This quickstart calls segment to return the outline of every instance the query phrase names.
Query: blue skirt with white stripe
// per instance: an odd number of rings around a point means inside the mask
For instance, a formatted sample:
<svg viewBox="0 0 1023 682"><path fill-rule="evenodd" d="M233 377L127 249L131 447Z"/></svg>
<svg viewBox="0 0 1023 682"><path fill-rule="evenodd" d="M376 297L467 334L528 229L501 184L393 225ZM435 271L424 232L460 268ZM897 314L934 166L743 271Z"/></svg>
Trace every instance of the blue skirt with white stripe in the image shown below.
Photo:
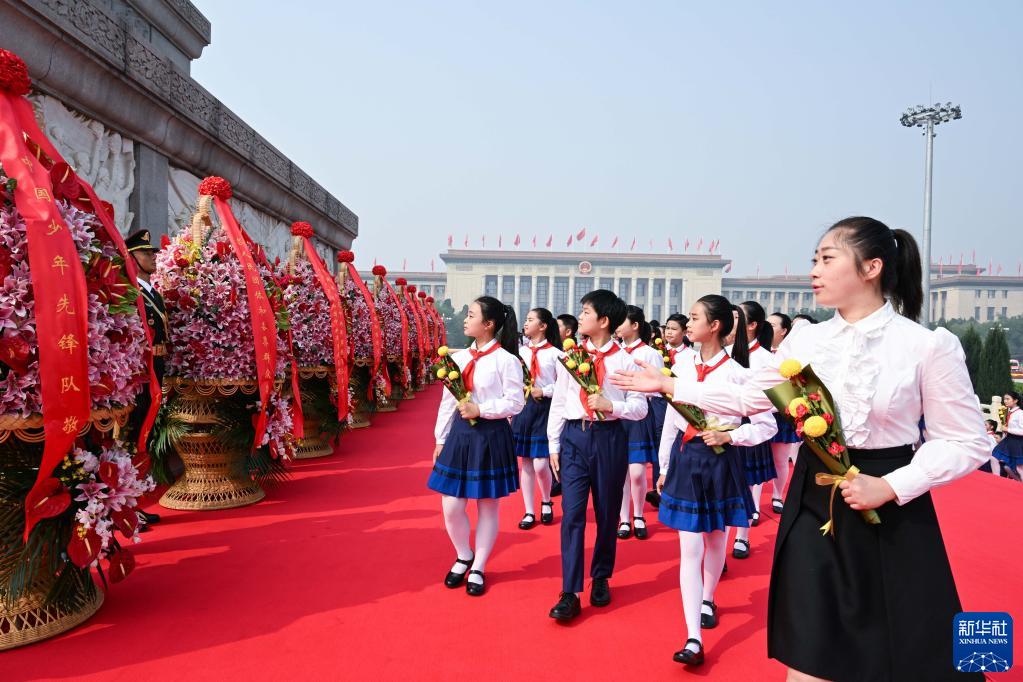
<svg viewBox="0 0 1023 682"><path fill-rule="evenodd" d="M1013 468L1023 465L1023 436L1012 434L1007 434L993 450L993 455L1001 462Z"/></svg>
<svg viewBox="0 0 1023 682"><path fill-rule="evenodd" d="M515 453L518 457L533 458L549 458L549 451L547 429L548 419L551 402L550 398L542 398L538 400L528 396L523 410L513 417L511 424L514 442Z"/></svg>
<svg viewBox="0 0 1023 682"><path fill-rule="evenodd" d="M643 464L656 462L660 439L660 432L663 427L666 403L663 398L649 398L647 415L642 420L622 420L627 439L629 462L631 464L639 463ZM659 410L653 401L660 401L662 404ZM658 420L658 411L660 416Z"/></svg>
<svg viewBox="0 0 1023 682"><path fill-rule="evenodd" d="M491 499L505 497L519 489L518 469L511 428L507 419L478 419L475 427L456 414L449 434L427 482L429 488L441 494L460 498Z"/></svg>
<svg viewBox="0 0 1023 682"><path fill-rule="evenodd" d="M772 438L770 442L777 443L801 443L802 440L796 433L794 425L790 419L780 413L775 413L774 416L778 426L778 432Z"/></svg>
<svg viewBox="0 0 1023 682"><path fill-rule="evenodd" d="M717 454L699 438L692 439L680 450L683 432L679 432L672 447L671 458L658 512L659 521L675 530L691 532L709 532L724 529L729 526L747 527L755 509L746 479L741 455L734 446L726 445L723 454Z"/></svg>

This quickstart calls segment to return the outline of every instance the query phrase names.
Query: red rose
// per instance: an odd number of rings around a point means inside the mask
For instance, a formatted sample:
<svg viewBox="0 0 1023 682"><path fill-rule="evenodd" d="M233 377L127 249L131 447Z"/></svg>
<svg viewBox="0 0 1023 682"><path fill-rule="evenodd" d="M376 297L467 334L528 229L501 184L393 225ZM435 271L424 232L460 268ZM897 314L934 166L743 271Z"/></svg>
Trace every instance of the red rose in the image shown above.
<svg viewBox="0 0 1023 682"><path fill-rule="evenodd" d="M354 262L354 252L349 250L343 250L338 252L337 259L339 263L350 263Z"/></svg>
<svg viewBox="0 0 1023 682"><path fill-rule="evenodd" d="M801 404L797 406L796 417L801 419L807 415L808 411L805 405Z"/></svg>
<svg viewBox="0 0 1023 682"><path fill-rule="evenodd" d="M16 96L23 96L29 93L31 86L31 82L26 65L20 57L10 51L0 48L0 90Z"/></svg>
<svg viewBox="0 0 1023 682"><path fill-rule="evenodd" d="M821 395L817 393L811 393L807 395L808 399L812 401L819 402L821 401Z"/></svg>
<svg viewBox="0 0 1023 682"><path fill-rule="evenodd" d="M199 184L198 191L200 195L206 195L225 200L229 200L233 195L233 191L231 185L226 179L216 176L208 176Z"/></svg>
<svg viewBox="0 0 1023 682"><path fill-rule="evenodd" d="M310 223L302 221L292 222L291 229L291 234L294 236L309 238L313 236L313 230Z"/></svg>
<svg viewBox="0 0 1023 682"><path fill-rule="evenodd" d="M842 454L845 450L845 448L837 442L832 442L828 447L828 452L834 456L838 456Z"/></svg>
<svg viewBox="0 0 1023 682"><path fill-rule="evenodd" d="M377 265L372 268L372 273L374 276L385 277L387 273L386 268L381 265Z"/></svg>
<svg viewBox="0 0 1023 682"><path fill-rule="evenodd" d="M833 415L829 413L824 413L822 416L825 421L830 425L833 423L834 419Z"/></svg>
<svg viewBox="0 0 1023 682"><path fill-rule="evenodd" d="M175 264L180 268L187 268L190 264L188 259L182 256L175 257Z"/></svg>

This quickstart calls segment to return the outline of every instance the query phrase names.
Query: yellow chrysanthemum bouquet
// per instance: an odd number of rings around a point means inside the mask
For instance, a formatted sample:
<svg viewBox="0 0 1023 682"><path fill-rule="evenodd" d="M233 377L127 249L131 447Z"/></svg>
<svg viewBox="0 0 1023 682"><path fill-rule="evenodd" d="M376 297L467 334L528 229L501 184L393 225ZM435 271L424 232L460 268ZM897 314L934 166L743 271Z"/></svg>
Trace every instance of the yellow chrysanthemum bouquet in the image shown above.
<svg viewBox="0 0 1023 682"><path fill-rule="evenodd" d="M471 398L471 394L466 388L458 366L451 356L448 346L442 346L437 349L438 361L432 368L436 377L442 381L445 387L456 399L459 405L468 402ZM469 419L470 426L476 426L477 419Z"/></svg>

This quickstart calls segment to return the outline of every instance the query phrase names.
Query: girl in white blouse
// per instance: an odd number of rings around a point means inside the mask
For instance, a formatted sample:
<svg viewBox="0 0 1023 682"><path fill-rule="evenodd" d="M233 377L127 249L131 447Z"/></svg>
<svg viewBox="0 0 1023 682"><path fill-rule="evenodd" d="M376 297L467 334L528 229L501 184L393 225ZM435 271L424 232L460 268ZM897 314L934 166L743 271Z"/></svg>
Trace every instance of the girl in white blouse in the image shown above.
<svg viewBox="0 0 1023 682"><path fill-rule="evenodd" d="M1006 422L1005 437L995 448L993 452L995 457L1000 461L1023 477L1023 411L1020 407L1020 393L1011 390L1003 396L1003 403L1008 410Z"/></svg>
<svg viewBox="0 0 1023 682"><path fill-rule="evenodd" d="M551 497L552 475L549 464L549 451L547 435L548 418L559 359L562 355L558 328L551 312L543 308L536 308L529 311L523 326L523 333L529 342L519 348L519 354L530 375L532 387L525 399L525 408L511 420L516 454L520 460L520 480L525 513L519 524L519 529L528 530L536 526L535 503L535 489L538 483L541 495L541 521L545 526L553 523L553 505Z"/></svg>
<svg viewBox="0 0 1023 682"><path fill-rule="evenodd" d="M516 491L519 486L513 440L509 419L522 410L524 403L523 371L517 353L518 326L512 308L491 297L484 296L471 303L463 325L465 336L475 339L469 349L456 352L452 356L471 395L470 401L459 404L449 391L444 391L435 428L434 464L427 486L443 495L442 505L447 531L457 553L456 562L445 578L445 586L457 588L468 574L466 590L471 597L484 594L484 569L497 537L499 499ZM477 500L478 519L475 554L470 545L470 523L466 509L469 498Z"/></svg>
<svg viewBox="0 0 1023 682"><path fill-rule="evenodd" d="M950 623L961 608L929 491L974 471L985 461L989 447L958 339L945 329L929 330L915 323L922 305L920 256L912 236L869 217L840 220L825 233L816 250L811 278L818 305L838 308L834 319L804 328L781 344L771 363L734 386L701 385L689 380L664 381L653 372L621 373L615 383L630 390L672 391L675 400L726 414L752 414L773 408L764 391L782 382L776 368L788 357L811 366L834 396L852 461L862 473L840 484L841 498L834 504L834 537L822 536L819 528L829 517L828 488L815 486L814 477L826 468L805 446L800 450L777 538L768 607L768 655L788 665L790 680L977 680L953 669ZM868 525L857 511L877 508L882 524ZM913 453L921 415L927 424L927 441Z"/></svg>
<svg viewBox="0 0 1023 682"><path fill-rule="evenodd" d="M655 461L665 418L666 402L660 393L646 395L648 409L646 417L640 420L625 421L624 425L628 443L629 473L624 485L617 538L626 540L634 533L638 540L648 539L648 531L643 511L647 487L647 464ZM651 329L641 308L629 304L626 309L626 319L615 331L622 343L623 350L634 358L659 369L664 366L662 355L649 345Z"/></svg>

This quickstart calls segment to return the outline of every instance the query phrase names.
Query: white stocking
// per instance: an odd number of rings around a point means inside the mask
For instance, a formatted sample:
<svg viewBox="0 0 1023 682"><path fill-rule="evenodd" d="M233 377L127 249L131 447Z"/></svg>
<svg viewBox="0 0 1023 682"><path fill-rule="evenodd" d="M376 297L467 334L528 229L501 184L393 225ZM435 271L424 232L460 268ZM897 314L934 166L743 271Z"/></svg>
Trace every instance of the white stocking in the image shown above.
<svg viewBox="0 0 1023 682"><path fill-rule="evenodd" d="M790 457L794 459L798 453L799 443L771 443L771 448L777 476L773 481L772 498L780 499L784 499L784 490L788 479L789 471L789 461Z"/></svg>
<svg viewBox="0 0 1023 682"><path fill-rule="evenodd" d="M498 534L499 516L499 500L495 499L477 499L478 517L476 536L476 553L472 569L485 572L486 563L493 549ZM483 583L479 576L472 575L467 579L471 582Z"/></svg>
<svg viewBox="0 0 1023 682"><path fill-rule="evenodd" d="M471 559L473 555L470 543L470 524L468 515L466 511L467 499L448 496L442 496L442 506L445 524L450 539L456 551L458 559L466 560ZM461 574L468 570L464 564L455 563L451 570L457 574Z"/></svg>
<svg viewBox="0 0 1023 682"><path fill-rule="evenodd" d="M520 458L520 481L525 513L535 513L535 484L536 477L533 464L529 458Z"/></svg>
<svg viewBox="0 0 1023 682"><path fill-rule="evenodd" d="M536 479L539 485L542 502L551 502L552 474L549 465L549 458L533 458L532 463Z"/></svg>
<svg viewBox="0 0 1023 682"><path fill-rule="evenodd" d="M702 641L701 618L701 605L704 588L703 556L704 552L704 535L700 533L695 533L679 531L680 547L680 586L683 609L687 632L687 638Z"/></svg>
<svg viewBox="0 0 1023 682"><path fill-rule="evenodd" d="M993 456L989 458L991 466L992 472L997 478L1001 475L1000 462L998 459Z"/></svg>
<svg viewBox="0 0 1023 682"><path fill-rule="evenodd" d="M759 483L749 487L754 503L754 507L757 512L760 512L761 500L762 493L763 483Z"/></svg>
<svg viewBox="0 0 1023 682"><path fill-rule="evenodd" d="M703 534L706 551L703 562L703 572L702 600L713 602L715 591L724 567L726 555L726 533L721 530ZM711 612L710 607L704 607L707 613Z"/></svg>
<svg viewBox="0 0 1023 682"><path fill-rule="evenodd" d="M647 488L646 463L632 463L629 468L629 476L631 479L631 497L633 508L633 516L638 517L643 515L645 499Z"/></svg>

